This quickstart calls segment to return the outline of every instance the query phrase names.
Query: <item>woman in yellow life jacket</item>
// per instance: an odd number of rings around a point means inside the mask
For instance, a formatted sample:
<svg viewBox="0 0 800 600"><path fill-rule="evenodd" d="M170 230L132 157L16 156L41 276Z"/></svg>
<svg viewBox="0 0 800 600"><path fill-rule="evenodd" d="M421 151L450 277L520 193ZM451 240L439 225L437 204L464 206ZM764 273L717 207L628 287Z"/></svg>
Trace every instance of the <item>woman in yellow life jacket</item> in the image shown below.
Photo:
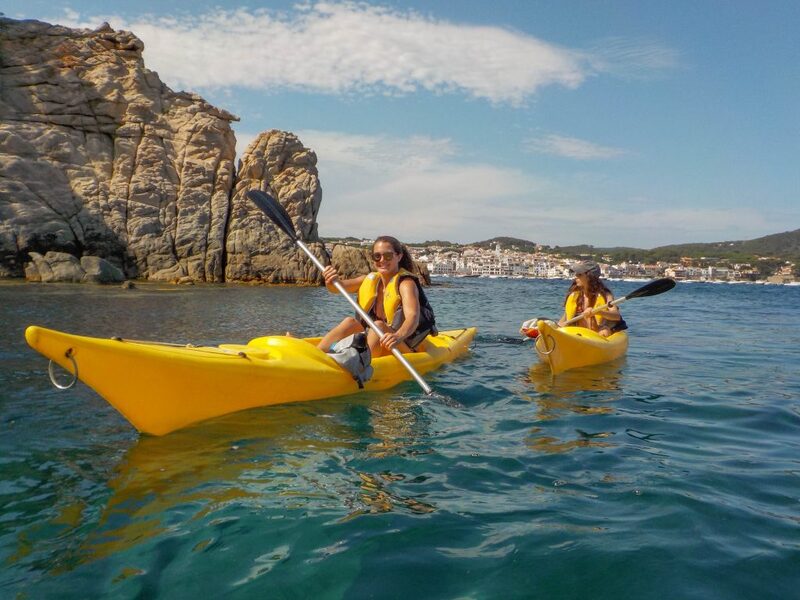
<svg viewBox="0 0 800 600"><path fill-rule="evenodd" d="M568 291L565 300L565 312L558 324L562 327L568 321L576 316L583 315L583 319L572 325L585 327L597 332L604 337L608 337L613 332L628 329L616 306L604 309L592 315L593 310L611 302L614 298L613 294L600 279L600 269L598 265L592 262L581 262L570 268L575 275L575 279Z"/></svg>
<svg viewBox="0 0 800 600"><path fill-rule="evenodd" d="M372 257L376 270L368 274L340 282L349 293L358 291L358 303L385 333L380 337L358 317L347 317L323 337L317 347L327 352L339 340L367 329L367 342L373 357L389 354L396 345L402 353L413 352L431 332L435 334L435 318L419 281L410 271L414 267L411 258L403 244L392 236L381 236L375 240L372 250ZM328 265L323 272L327 289L333 293L338 292L333 284L340 277L334 267Z"/></svg>

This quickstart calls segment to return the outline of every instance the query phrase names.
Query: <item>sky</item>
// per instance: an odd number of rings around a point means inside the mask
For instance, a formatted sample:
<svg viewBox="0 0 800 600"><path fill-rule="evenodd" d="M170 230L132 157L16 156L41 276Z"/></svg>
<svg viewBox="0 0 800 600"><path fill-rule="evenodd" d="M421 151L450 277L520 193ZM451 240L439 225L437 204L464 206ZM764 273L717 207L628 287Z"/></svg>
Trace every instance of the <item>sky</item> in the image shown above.
<svg viewBox="0 0 800 600"><path fill-rule="evenodd" d="M678 0L541 1L535 0L447 0L367 2L315 2L214 0L65 1L4 0L0 10L7 16L93 29L103 22L134 32L145 44L144 61L171 89L192 91L241 118L234 126L239 153L262 131L277 129L293 132L316 153L323 197L317 223L322 237L393 235L404 241L446 240L465 243L506 235L549 245L630 246L647 249L667 244L750 239L800 227L800 1Z"/></svg>

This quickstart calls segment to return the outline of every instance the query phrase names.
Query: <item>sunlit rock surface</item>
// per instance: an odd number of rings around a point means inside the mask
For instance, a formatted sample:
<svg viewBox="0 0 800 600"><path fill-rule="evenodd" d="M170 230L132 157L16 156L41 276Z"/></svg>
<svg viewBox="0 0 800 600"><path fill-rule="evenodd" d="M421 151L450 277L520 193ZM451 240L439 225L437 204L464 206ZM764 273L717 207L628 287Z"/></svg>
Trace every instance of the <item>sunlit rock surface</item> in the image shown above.
<svg viewBox="0 0 800 600"><path fill-rule="evenodd" d="M238 183L235 171L235 138L230 124L238 118L205 102L199 95L171 91L142 61L143 43L133 34L104 25L95 30L76 30L44 23L0 18L0 277L23 277L32 252L43 255L50 251L69 254L77 260L85 256L101 257L119 268L126 277L170 281L250 281L319 283L317 271L244 197L244 191L255 188L273 191L291 214L302 238L309 241L321 258L325 256L317 237L316 218L321 200L315 155L290 133L271 131L258 136L242 160ZM66 281L75 278L64 271Z"/></svg>

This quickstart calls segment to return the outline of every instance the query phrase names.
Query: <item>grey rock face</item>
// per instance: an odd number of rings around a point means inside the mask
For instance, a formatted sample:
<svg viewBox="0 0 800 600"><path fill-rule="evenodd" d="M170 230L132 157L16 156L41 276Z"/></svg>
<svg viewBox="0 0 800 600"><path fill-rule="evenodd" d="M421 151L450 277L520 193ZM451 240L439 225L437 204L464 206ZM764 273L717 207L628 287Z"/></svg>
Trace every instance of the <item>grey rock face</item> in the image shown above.
<svg viewBox="0 0 800 600"><path fill-rule="evenodd" d="M80 261L80 265L85 273L82 280L83 282L100 283L122 283L125 279L124 273L121 270L100 257L90 256L84 255Z"/></svg>
<svg viewBox="0 0 800 600"><path fill-rule="evenodd" d="M76 30L34 21L18 21L0 18L0 278L25 276L36 281L72 280L80 274L78 261L90 256L104 258L126 277L176 282L233 281L320 284L322 279L313 264L244 196L249 189L269 190L289 212L300 237L325 264L329 261L317 233L316 217L322 200L314 153L288 132L266 131L251 144L234 173L235 139L229 123L238 118L210 105L197 95L173 92L143 65L141 41L129 32L113 30L106 24L95 30ZM119 279L117 272L95 264L82 268L88 279ZM48 260L49 251L73 257Z"/></svg>
<svg viewBox="0 0 800 600"><path fill-rule="evenodd" d="M79 260L71 254L60 252L50 251L43 255L34 252L30 253L31 261L26 265L25 272L26 280L45 283L52 282L94 283L119 283L125 280L124 275L121 270L100 257L90 256L84 256Z"/></svg>
<svg viewBox="0 0 800 600"><path fill-rule="evenodd" d="M371 253L371 248L358 248L341 244L336 244L332 247L331 254L331 263L337 270L343 279L348 279L367 274L374 270L370 255Z"/></svg>
<svg viewBox="0 0 800 600"><path fill-rule="evenodd" d="M301 283L317 285L322 282L320 273L303 252L259 210L245 195L250 189L261 189L271 194L284 206L291 218L298 236L324 264L328 264L328 258L317 232L316 218L321 202L321 190L318 179L314 152L304 147L298 138L290 133L272 130L259 135L248 147L240 163L232 203L226 247L227 253L226 280L259 281L273 283Z"/></svg>
<svg viewBox="0 0 800 600"><path fill-rule="evenodd" d="M29 252L62 251L75 256L94 255L104 257L133 277L168 279L175 273L201 281L220 281L223 277L224 238L234 174L235 139L229 123L237 118L208 104L197 95L171 92L142 62L143 43L130 32L114 31L107 24L95 30L75 30L34 21L0 20L0 269L0 275L21 276Z"/></svg>
<svg viewBox="0 0 800 600"><path fill-rule="evenodd" d="M45 256L31 251L30 256L33 261L26 266L26 279L30 281L49 282L67 282L80 283L86 272L81 268L80 261L70 254L59 252L49 251Z"/></svg>

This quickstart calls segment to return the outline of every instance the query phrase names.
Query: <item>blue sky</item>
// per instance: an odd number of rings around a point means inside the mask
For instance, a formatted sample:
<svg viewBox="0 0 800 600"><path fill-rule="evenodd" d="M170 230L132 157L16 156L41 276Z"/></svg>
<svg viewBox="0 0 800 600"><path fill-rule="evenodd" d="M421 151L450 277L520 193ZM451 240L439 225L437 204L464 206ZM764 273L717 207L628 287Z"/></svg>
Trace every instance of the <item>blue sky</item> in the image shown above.
<svg viewBox="0 0 800 600"><path fill-rule="evenodd" d="M11 18L31 18L73 26L94 27L107 20L114 28L131 30L145 42L144 62L174 90L191 90L242 118L234 125L240 150L261 131L275 128L292 131L317 152L324 201L318 219L321 236L392 234L408 242L435 239L468 242L504 235L555 245L632 246L646 248L675 243L745 239L800 228L800 2L676 1L543 2L529 1L330 2L146 1L133 2L6 0L0 10Z"/></svg>

